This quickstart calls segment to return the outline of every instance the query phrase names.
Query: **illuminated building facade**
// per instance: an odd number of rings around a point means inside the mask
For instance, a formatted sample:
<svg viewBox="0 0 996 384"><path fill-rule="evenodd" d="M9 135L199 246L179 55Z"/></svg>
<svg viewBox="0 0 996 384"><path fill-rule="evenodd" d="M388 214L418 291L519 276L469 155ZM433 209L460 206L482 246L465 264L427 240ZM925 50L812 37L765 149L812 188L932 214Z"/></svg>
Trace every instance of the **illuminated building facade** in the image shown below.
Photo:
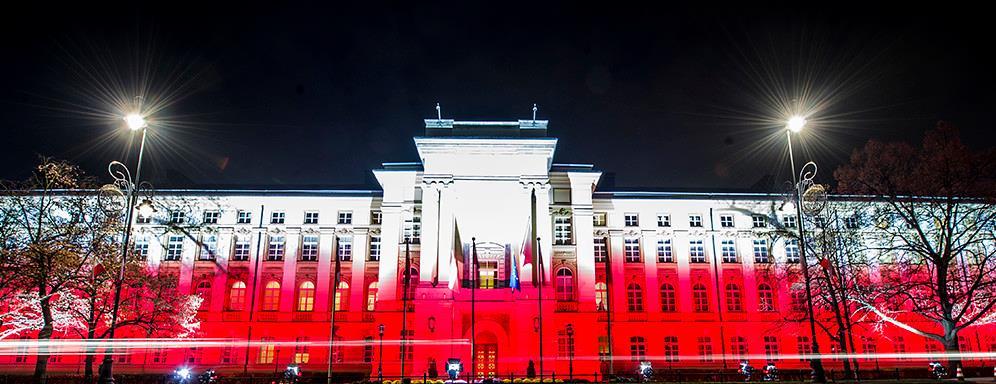
<svg viewBox="0 0 996 384"><path fill-rule="evenodd" d="M627 192L597 191L601 173L590 165L553 163L557 139L546 137L547 121L471 122L426 119L426 135L415 139L420 162L388 163L373 171L382 191L310 190L160 190L160 199L183 198L197 203L136 224L136 252L162 273L177 274L181 289L203 296L201 336L258 342L249 348L238 344L220 348L158 350L118 357L117 370L153 370L183 363L229 371L271 372L291 362L301 363L307 373L326 370L331 308L335 307L334 369L376 375L382 362L384 376L398 376L405 353L405 374L421 377L434 363L442 377L446 360L457 356L483 376L525 375L531 359L539 371L540 293L532 282L535 264L522 266L521 250L534 218L546 284L542 293L543 371L565 378L572 364L576 376L634 371L638 361L652 360L657 368L735 369L742 356L751 355L755 367L766 357L804 355L810 351L809 329L800 319L805 307L798 281L783 277L778 268L798 259L798 246L774 234L778 228L799 225L793 210L758 215L785 201L783 196L763 194ZM859 327L859 353L940 351L941 346L899 329L872 330ZM969 351L990 351L996 343L991 328L973 327L961 332ZM164 232L164 221L197 223L196 238ZM922 360L864 359L865 367L921 366ZM453 289L455 249L467 255L460 280ZM782 368L803 368L807 363L798 356L777 361ZM478 289L471 290L471 253L476 248ZM341 281L333 287L334 259L340 260ZM52 364L54 370L78 370L78 363ZM514 272L521 276L521 291L509 288ZM828 340L819 340L824 353L835 352ZM407 292L403 281L406 264L411 275ZM841 360L826 359L825 365L838 369ZM402 318L407 320L407 339L402 334ZM412 340L403 351L399 339ZM472 357L470 339L478 348ZM378 328L384 324L383 344Z"/></svg>

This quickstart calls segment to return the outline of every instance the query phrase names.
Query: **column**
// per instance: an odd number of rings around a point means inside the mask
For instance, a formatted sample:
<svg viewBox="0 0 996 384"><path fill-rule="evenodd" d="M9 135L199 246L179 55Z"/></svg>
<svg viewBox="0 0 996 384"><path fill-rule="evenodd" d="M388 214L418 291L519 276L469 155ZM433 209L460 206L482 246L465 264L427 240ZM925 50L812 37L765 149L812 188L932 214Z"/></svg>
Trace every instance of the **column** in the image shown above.
<svg viewBox="0 0 996 384"><path fill-rule="evenodd" d="M281 295L279 308L281 312L290 312L296 309L296 297L297 289L296 268L298 252L300 240L300 233L293 233L283 232L285 242L284 259L282 266Z"/></svg>
<svg viewBox="0 0 996 384"><path fill-rule="evenodd" d="M660 287L657 266L656 248L657 238L656 234L654 230L643 230L641 238L641 248L644 264L644 273L646 281L645 288L646 295L645 310L649 313L655 313L660 311Z"/></svg>
<svg viewBox="0 0 996 384"><path fill-rule="evenodd" d="M332 276L334 272L334 262L333 258L335 254L334 243L335 234L333 228L325 228L320 231L319 240L319 249L316 288L315 312L325 312L329 310L332 301L332 297L329 293Z"/></svg>
<svg viewBox="0 0 996 384"><path fill-rule="evenodd" d="M365 296L367 282L365 280L365 265L368 253L369 228L354 228L352 242L352 258L350 282L350 287L349 312L360 312L364 310L366 302Z"/></svg>

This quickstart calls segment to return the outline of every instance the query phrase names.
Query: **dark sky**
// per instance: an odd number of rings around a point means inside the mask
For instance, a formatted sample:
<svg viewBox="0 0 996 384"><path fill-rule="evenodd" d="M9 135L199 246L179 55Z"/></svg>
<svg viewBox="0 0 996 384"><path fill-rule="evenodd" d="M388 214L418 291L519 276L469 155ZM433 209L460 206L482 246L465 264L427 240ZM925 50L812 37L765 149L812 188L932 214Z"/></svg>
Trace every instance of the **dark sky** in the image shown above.
<svg viewBox="0 0 996 384"><path fill-rule="evenodd" d="M751 116L774 116L762 101L768 97L795 99L801 89L838 92L812 119L817 123L801 138L799 160L817 159L825 176L868 138L915 141L940 118L960 125L964 139L978 147L991 145L994 96L993 23L986 12L951 8L910 9L908 4L809 2L795 2L792 8L709 5L702 8L655 8L621 2L565 3L464 2L370 6L324 3L297 6L133 1L121 4L54 5L42 1L26 10L5 12L0 28L4 59L0 61L0 119L7 143L0 155L0 179L23 178L41 154L70 160L103 177L106 162L120 158L128 144L115 121L94 119L85 111L108 107L92 97L101 84L134 84L138 68L152 70L146 80L160 88L173 89L182 97L155 117L169 122L153 131L146 174L160 185L201 184L292 186L372 185L370 170L385 162L418 160L411 137L422 133L422 119L434 116L434 103L441 102L444 117L463 119L528 119L533 102L539 104L539 117L550 120L550 135L561 139L555 161L589 163L615 175L615 185L659 189L746 188L766 174L788 179L782 136L777 127L756 123ZM98 74L99 81L80 74Z"/></svg>

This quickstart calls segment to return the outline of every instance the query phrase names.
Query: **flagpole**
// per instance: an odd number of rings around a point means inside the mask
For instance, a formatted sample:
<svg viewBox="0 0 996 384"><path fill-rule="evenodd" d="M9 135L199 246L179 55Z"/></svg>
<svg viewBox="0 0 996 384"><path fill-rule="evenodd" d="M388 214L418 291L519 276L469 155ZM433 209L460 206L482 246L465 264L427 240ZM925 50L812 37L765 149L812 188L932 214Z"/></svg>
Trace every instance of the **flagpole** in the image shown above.
<svg viewBox="0 0 996 384"><path fill-rule="evenodd" d="M540 247L540 238L536 237L536 261L538 266L539 278L538 292L539 326L539 375L540 383L543 383L543 364L544 360L543 351L543 321L542 317L543 313L542 305L543 299L542 295L544 282L544 271L542 257L542 253Z"/></svg>
<svg viewBox="0 0 996 384"><path fill-rule="evenodd" d="M401 372L400 374L402 382L404 382L406 356L407 354L407 320L408 298L410 286L410 241L406 237L405 242L405 269L403 275L403 313L401 347Z"/></svg>
<svg viewBox="0 0 996 384"><path fill-rule="evenodd" d="M341 265L339 255L334 252L333 255L335 264L334 269L332 286L333 304L332 302L330 325L330 334L328 356L328 372L327 383L332 384L333 361L335 326L336 305L337 305L335 298L338 291L338 287L340 279L341 269Z"/></svg>
<svg viewBox="0 0 996 384"><path fill-rule="evenodd" d="M471 293L471 338L472 348L471 352L472 372L472 383L476 382L477 378L476 333L476 299L475 294L477 286L477 277L478 275L477 266L476 237L472 237L472 274L471 278L472 282Z"/></svg>
<svg viewBox="0 0 996 384"><path fill-rule="evenodd" d="M605 259L606 269L606 313L607 311L606 319L607 327L606 325L607 336L608 374L613 376L613 363L612 322L612 284L611 277L612 273L611 266L611 261L612 253L609 253ZM605 377L605 381L608 382L609 377Z"/></svg>

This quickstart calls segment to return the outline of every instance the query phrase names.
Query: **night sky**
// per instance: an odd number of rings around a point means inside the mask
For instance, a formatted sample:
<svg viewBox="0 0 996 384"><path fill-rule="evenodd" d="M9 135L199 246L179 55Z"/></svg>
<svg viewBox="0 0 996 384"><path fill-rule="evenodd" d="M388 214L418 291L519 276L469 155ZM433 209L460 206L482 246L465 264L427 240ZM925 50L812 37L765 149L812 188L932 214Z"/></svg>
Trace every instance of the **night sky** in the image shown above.
<svg viewBox="0 0 996 384"><path fill-rule="evenodd" d="M0 153L0 179L22 179L41 155L69 159L103 178L107 161L123 158L127 144L119 122L93 118L86 110L108 108L87 95L109 78L134 83L136 69L153 68L149 81L167 89L178 80L188 82L176 91L180 97L158 117L171 123L152 131L146 173L158 186L209 185L289 187L309 186L377 188L369 172L384 162L417 161L412 136L419 135L438 101L446 118L511 120L530 118L532 103L539 104L539 118L550 120L549 135L560 139L556 162L589 163L613 175L615 186L654 189L746 189L766 175L789 178L779 127L757 123L753 116L778 117L763 102L775 84L791 92L805 87L838 92L797 144L799 160L817 160L825 177L856 148L869 139L916 141L941 118L961 127L964 139L977 147L990 146L994 135L990 114L996 104L992 23L989 13L970 9L909 9L910 5L817 2L769 9L758 7L651 8L622 2L541 4L507 2L403 3L380 7L325 3L293 6L132 1L118 5L36 3L31 9L4 12L0 29L4 60L0 60L0 120L7 144ZM88 80L79 74L99 73L104 80Z"/></svg>

